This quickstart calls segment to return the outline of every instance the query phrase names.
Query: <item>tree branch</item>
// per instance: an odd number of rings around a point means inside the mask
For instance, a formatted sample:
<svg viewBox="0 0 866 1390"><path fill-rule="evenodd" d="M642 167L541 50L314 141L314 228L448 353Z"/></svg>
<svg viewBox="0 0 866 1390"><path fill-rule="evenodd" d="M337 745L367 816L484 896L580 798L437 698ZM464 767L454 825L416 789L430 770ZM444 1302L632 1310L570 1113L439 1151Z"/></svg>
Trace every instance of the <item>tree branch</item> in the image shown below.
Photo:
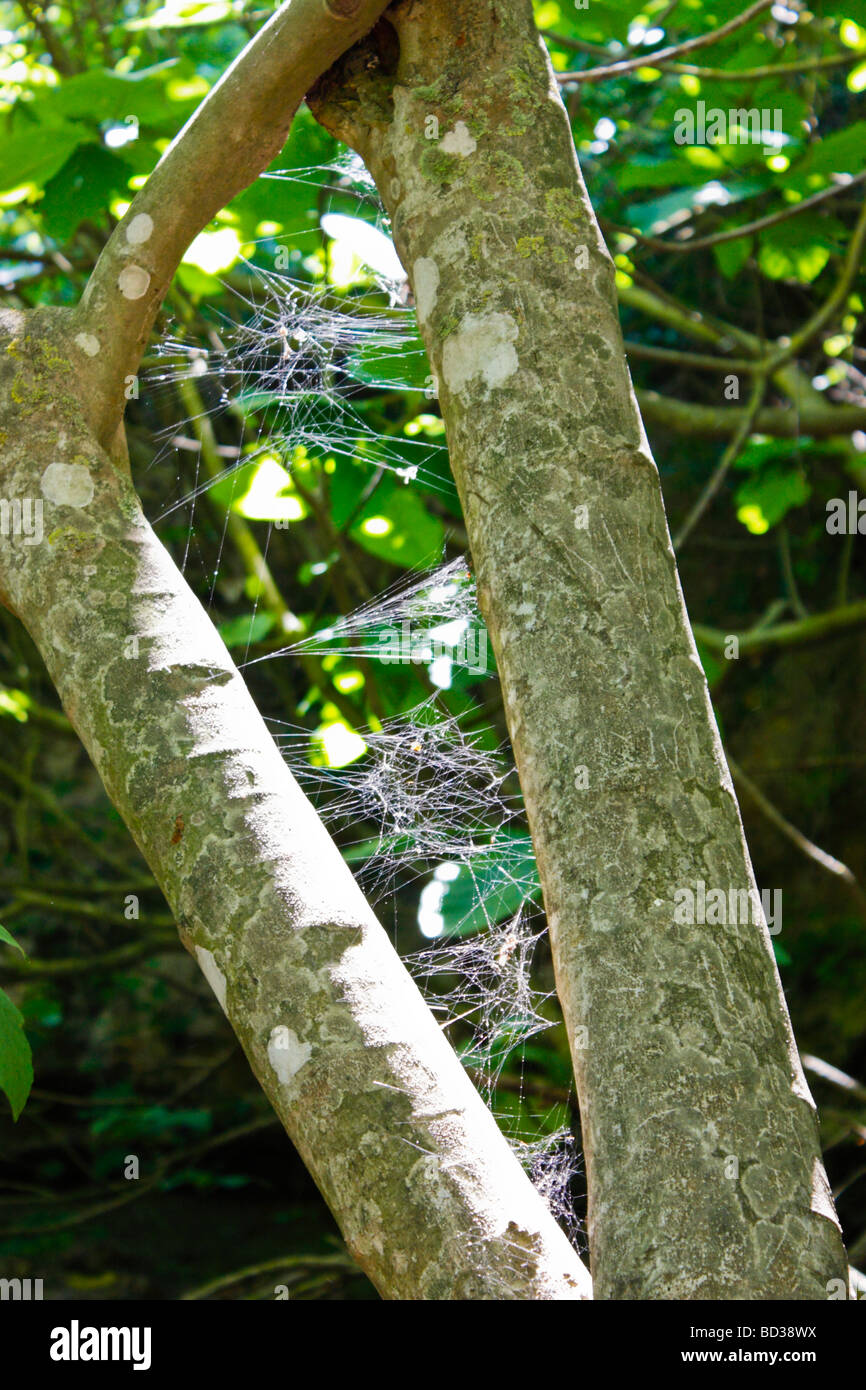
<svg viewBox="0 0 866 1390"><path fill-rule="evenodd" d="M735 429L717 465L697 500L683 522L673 541L675 551L679 551L717 493L731 466L736 460L745 441L751 432L766 389L766 378L761 372L755 376L750 399L745 408L739 415Z"/></svg>
<svg viewBox="0 0 866 1390"><path fill-rule="evenodd" d="M847 177L809 197L776 212L732 228L704 237L675 241L649 236L630 228L611 225L615 232L635 238L641 244L655 250L667 252L690 252L706 249L759 232L794 217L851 188L866 180L866 170L851 177Z"/></svg>
<svg viewBox="0 0 866 1390"><path fill-rule="evenodd" d="M843 306L860 270L866 241L866 201L864 199L851 240L848 245L843 266L833 290L824 303L798 332L793 335L789 341L782 340L768 365L769 372L774 372L801 352L804 347L826 326Z"/></svg>
<svg viewBox="0 0 866 1390"><path fill-rule="evenodd" d="M637 396L645 422L684 437L726 439L741 426L749 411L748 405L715 406L686 402L648 390L637 390ZM798 412L790 406L767 406L758 411L753 422L754 432L777 438L795 438L804 434L819 439L866 429L866 407L828 403L820 404L809 401L802 403Z"/></svg>
<svg viewBox="0 0 866 1390"><path fill-rule="evenodd" d="M829 612L766 628L757 628L737 635L740 655L751 654L792 646L804 645L823 640L839 632L866 624L866 599L834 609ZM712 651L723 652L731 634L699 624L693 624L693 631L696 638Z"/></svg>
<svg viewBox="0 0 866 1390"><path fill-rule="evenodd" d="M5 957L0 965L0 979L62 978L77 975L91 975L98 971L118 969L129 965L147 955L170 950L177 945L176 932L152 934L101 953L95 953L88 956L21 960L11 956Z"/></svg>
<svg viewBox="0 0 866 1390"><path fill-rule="evenodd" d="M289 771L215 629L147 523L132 484L121 426L124 376L134 371L158 305L188 241L281 147L293 109L321 70L385 10L384 0L290 0L239 58L175 142L113 235L78 309L0 310L0 412L7 425L1 471L6 495L44 498L47 544L30 546L15 533L0 548L0 598L28 626L69 716L169 903L184 944L197 961L246 1052L251 1068L338 1220L352 1254L385 1298L580 1299L591 1297L590 1276L525 1173L436 1023L326 830Z"/></svg>
<svg viewBox="0 0 866 1390"><path fill-rule="evenodd" d="M728 764L735 781L739 783L766 819L778 829L799 851L825 871L845 883L857 904L862 916L866 916L866 896L852 870L845 864L823 850L787 820L730 755L726 753Z"/></svg>
<svg viewBox="0 0 866 1390"><path fill-rule="evenodd" d="M0 311L0 409L8 426L2 477L10 496L44 496L46 544L31 546L12 534L0 549L0 589L37 644L66 711L167 898L185 945L202 969L246 1052L251 1068L324 1194L354 1255L384 1296L398 1299L590 1297L589 1276L520 1166L447 1042L318 817L292 777L216 631L143 516L127 467L99 447L81 410L80 378L65 312L37 310L27 315Z"/></svg>
<svg viewBox="0 0 866 1390"><path fill-rule="evenodd" d="M656 67L660 64L683 54L714 44L742 27L773 4L775 0L758 0L751 7L715 30L675 45L613 64L590 69L583 72L556 73L556 79L561 85L601 81L642 68Z"/></svg>
<svg viewBox="0 0 866 1390"><path fill-rule="evenodd" d="M708 68L691 64L661 63L662 70L681 75L695 76L703 80L753 82L802 73L815 73L838 67L855 66L863 61L866 51L862 47L833 55L807 58L802 60L757 66L749 69L735 70L719 68Z"/></svg>

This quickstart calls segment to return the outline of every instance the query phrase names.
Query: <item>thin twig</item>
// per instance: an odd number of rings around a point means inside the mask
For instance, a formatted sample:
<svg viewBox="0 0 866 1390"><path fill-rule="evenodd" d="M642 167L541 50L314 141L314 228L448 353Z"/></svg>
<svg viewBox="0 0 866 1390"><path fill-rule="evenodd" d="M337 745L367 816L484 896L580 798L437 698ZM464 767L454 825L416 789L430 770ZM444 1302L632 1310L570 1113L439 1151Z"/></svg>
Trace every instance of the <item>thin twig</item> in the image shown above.
<svg viewBox="0 0 866 1390"><path fill-rule="evenodd" d="M735 781L742 787L761 812L798 850L828 873L845 883L858 905L862 914L866 917L866 897L856 877L847 865L821 849L790 822L783 815L767 798L731 756L727 755L728 764Z"/></svg>
<svg viewBox="0 0 866 1390"><path fill-rule="evenodd" d="M866 50L860 48L833 55L817 58L808 58L800 61L771 64L740 70L709 68L689 64L667 63L662 65L664 71L716 81L737 80L746 83L806 72L810 73L842 66L853 66L866 59Z"/></svg>
<svg viewBox="0 0 866 1390"><path fill-rule="evenodd" d="M688 514L673 542L675 551L679 551L719 490L731 466L735 461L745 440L750 432L761 405L766 388L766 376L761 372L756 375L748 404L731 439L700 496Z"/></svg>
<svg viewBox="0 0 866 1390"><path fill-rule="evenodd" d="M861 183L866 181L866 169L797 203L748 223L700 238L678 241L670 241L646 235L630 228L609 224L612 231L634 238L641 244L658 251L689 252L706 249L759 232L791 218Z"/></svg>
<svg viewBox="0 0 866 1390"><path fill-rule="evenodd" d="M866 599L803 619L737 635L740 654L751 654L788 647L808 644L834 636L839 632L866 624ZM731 634L699 624L692 624L695 637L711 650L723 652Z"/></svg>
<svg viewBox="0 0 866 1390"><path fill-rule="evenodd" d="M284 1271L298 1273L311 1269L319 1269L336 1271L345 1275L359 1275L363 1273L348 1254L320 1255L294 1254L281 1256L220 1276L181 1295L180 1301L192 1301L204 1299L217 1292L224 1290L249 1279L267 1273Z"/></svg>
<svg viewBox="0 0 866 1390"><path fill-rule="evenodd" d="M807 1054L802 1054L801 1059L804 1067L823 1080L858 1100L866 1101L866 1086L840 1069L813 1055Z"/></svg>
<svg viewBox="0 0 866 1390"><path fill-rule="evenodd" d="M681 54L711 45L733 33L770 7L774 0L758 0L755 4L716 30L667 48L609 65L590 69L584 72L569 72L556 74L558 82L562 84L594 82L621 75L640 68L657 67L659 63L676 57Z"/></svg>

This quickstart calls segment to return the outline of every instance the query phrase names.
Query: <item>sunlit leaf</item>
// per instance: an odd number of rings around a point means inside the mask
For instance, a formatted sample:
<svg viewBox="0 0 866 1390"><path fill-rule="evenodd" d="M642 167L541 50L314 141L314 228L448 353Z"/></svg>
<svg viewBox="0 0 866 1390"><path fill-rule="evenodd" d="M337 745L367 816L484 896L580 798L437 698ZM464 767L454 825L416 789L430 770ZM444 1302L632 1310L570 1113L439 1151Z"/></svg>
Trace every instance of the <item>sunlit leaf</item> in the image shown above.
<svg viewBox="0 0 866 1390"><path fill-rule="evenodd" d="M754 534L762 534L786 515L792 508L803 505L811 494L811 488L802 472L779 464L770 466L761 472L747 479L737 490L735 498L738 509L738 519Z"/></svg>
<svg viewBox="0 0 866 1390"><path fill-rule="evenodd" d="M23 1017L4 991L0 989L0 1088L8 1098L12 1111L13 1119L17 1120L28 1098L33 1080L32 1054L23 1026Z"/></svg>

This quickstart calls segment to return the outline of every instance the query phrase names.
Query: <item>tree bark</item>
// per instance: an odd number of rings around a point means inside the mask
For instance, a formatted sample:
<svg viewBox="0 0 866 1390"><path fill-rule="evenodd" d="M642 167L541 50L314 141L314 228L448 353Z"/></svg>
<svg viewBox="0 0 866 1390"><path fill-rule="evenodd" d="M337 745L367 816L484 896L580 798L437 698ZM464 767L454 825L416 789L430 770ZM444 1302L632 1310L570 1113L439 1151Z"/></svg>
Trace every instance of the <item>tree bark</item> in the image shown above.
<svg viewBox="0 0 866 1390"><path fill-rule="evenodd" d="M682 598L657 475L630 382L618 321L613 269L582 181L565 115L528 0L399 0L367 39L327 73L309 99L318 119L362 154L384 198L433 366L478 579L479 600L491 634L542 880L556 970L578 1084L588 1173L590 1246L596 1297L670 1299L820 1299L830 1278L846 1276L845 1254L821 1159L814 1106L798 1059L765 921L712 925L674 920L677 889L756 890L737 805Z"/></svg>
<svg viewBox="0 0 866 1390"><path fill-rule="evenodd" d="M44 541L13 533L0 544L0 597L33 634L66 710L175 914L182 940L205 974L240 1041L256 1076L327 1200L357 1261L385 1297L417 1299L570 1299L591 1297L589 1275L522 1170L362 896L341 856L283 762L219 636L148 525L132 485L121 425L123 375L135 369L162 293L185 246L218 204L202 184L231 145L234 89L242 109L252 72L268 98L284 102L260 138L246 130L228 180L240 188L266 164L307 84L385 8L365 0L293 0L276 14L225 81L171 149L110 239L83 304L76 310L0 311L0 486L5 497L44 507Z"/></svg>

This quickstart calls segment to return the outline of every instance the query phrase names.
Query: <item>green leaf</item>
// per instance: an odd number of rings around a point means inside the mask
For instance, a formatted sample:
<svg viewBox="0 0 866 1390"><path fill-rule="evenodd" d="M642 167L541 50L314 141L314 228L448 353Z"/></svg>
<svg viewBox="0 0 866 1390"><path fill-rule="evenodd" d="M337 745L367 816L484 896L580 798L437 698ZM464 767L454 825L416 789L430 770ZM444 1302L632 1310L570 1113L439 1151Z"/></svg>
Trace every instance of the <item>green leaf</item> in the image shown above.
<svg viewBox="0 0 866 1390"><path fill-rule="evenodd" d="M307 233L318 225L318 201L322 184L335 182L335 176L328 168L337 158L339 147L304 107L295 115L287 143L279 155L259 178L229 204L230 210L242 216L245 226L253 236L259 222L277 223L290 235ZM311 248L309 240L298 241L307 254Z"/></svg>
<svg viewBox="0 0 866 1390"><path fill-rule="evenodd" d="M207 272L192 264L182 262L177 271L178 281L184 290L192 296L194 300L218 296L222 289L222 284L218 277Z"/></svg>
<svg viewBox="0 0 866 1390"><path fill-rule="evenodd" d="M237 13L237 7L233 0L189 0L185 3L178 3L174 0L174 3L167 3L148 17L127 20L123 27L130 31L153 29L159 31L166 29L209 25L222 23Z"/></svg>
<svg viewBox="0 0 866 1390"><path fill-rule="evenodd" d="M863 151L866 146L866 122L860 121L817 142L812 147L804 162L810 174L819 173L855 173L861 171L863 160Z"/></svg>
<svg viewBox="0 0 866 1390"><path fill-rule="evenodd" d="M62 123L57 125L32 128L4 138L0 150L0 192L6 192L30 184L41 187L54 176L80 144L95 140L95 132L82 125Z"/></svg>
<svg viewBox="0 0 866 1390"><path fill-rule="evenodd" d="M561 19L557 21L557 31L571 37L579 37L594 43L607 43L612 39L625 41L634 11L634 6L619 3L615 0L593 0L592 4L580 10L575 9L570 0L560 0ZM595 59L594 66L601 60Z"/></svg>
<svg viewBox="0 0 866 1390"><path fill-rule="evenodd" d="M20 945L14 939L7 929L0 925L0 941L3 941L10 945L21 953L21 955L26 957L26 953Z"/></svg>
<svg viewBox="0 0 866 1390"><path fill-rule="evenodd" d="M641 231L657 233L674 224L683 211L706 207L723 200L725 205L751 197L767 188L768 180L756 178L741 179L735 183L722 183L718 180L712 180L712 186L708 184L704 173L700 187L680 187L676 191L645 203L632 205L628 209L628 223Z"/></svg>
<svg viewBox="0 0 866 1390"><path fill-rule="evenodd" d="M798 470L786 468L782 465L771 465L760 473L747 479L735 493L739 519L755 534L761 534L781 520L792 508L803 505L811 494L811 489L804 475Z"/></svg>
<svg viewBox="0 0 866 1390"><path fill-rule="evenodd" d="M30 701L27 695L23 692L6 687L0 686L0 716L8 716L21 723L27 722L29 715Z"/></svg>
<svg viewBox="0 0 866 1390"><path fill-rule="evenodd" d="M166 81L170 70L173 76L177 66L177 59L170 59L156 67L123 74L104 69L95 69L66 78L55 88L45 92L31 106L34 114L88 121L95 124L111 121L123 122L127 116L136 116L141 124L161 123L168 119L173 122L177 120L178 106L170 100L166 90Z"/></svg>
<svg viewBox="0 0 866 1390"><path fill-rule="evenodd" d="M0 1088L6 1095L10 1103L13 1119L17 1121L29 1095L33 1081L32 1054L23 1026L23 1017L4 991L0 990Z"/></svg>
<svg viewBox="0 0 866 1390"><path fill-rule="evenodd" d="M758 258L761 270L771 279L796 279L810 284L822 271L833 253L838 251L848 238L845 229L835 218L809 214L789 220L765 231L761 236Z"/></svg>
<svg viewBox="0 0 866 1390"><path fill-rule="evenodd" d="M85 220L99 224L105 222L106 212L113 195L128 195L129 166L122 159L97 145L82 145L77 148L59 171L45 185L44 196L37 206L46 232L60 244L66 243Z"/></svg>
<svg viewBox="0 0 866 1390"><path fill-rule="evenodd" d="M707 170L682 159L659 159L638 154L633 156L617 175L617 187L624 192L642 188L656 188L698 186L706 183ZM724 171L724 165L716 154L715 161L718 168Z"/></svg>
<svg viewBox="0 0 866 1390"><path fill-rule="evenodd" d="M230 649L248 646L260 641L272 630L276 620L273 614L260 612L253 615L242 615L218 625L218 631L225 645Z"/></svg>
<svg viewBox="0 0 866 1390"><path fill-rule="evenodd" d="M367 384L388 388L423 389L432 375L426 350L420 336L416 335L408 341L396 345L389 341L373 339L348 356L344 367L353 377Z"/></svg>
<svg viewBox="0 0 866 1390"><path fill-rule="evenodd" d="M446 935L468 936L514 915L525 901L535 899L541 894L531 837L526 833L506 830L498 831L490 853L476 859L471 870L463 864L454 879L447 882L439 911L444 919Z"/></svg>
<svg viewBox="0 0 866 1390"><path fill-rule="evenodd" d="M428 513L419 495L410 487L388 476L380 485L362 510L349 533L367 552L406 568L425 568L437 562L444 546L444 526L440 520Z"/></svg>
<svg viewBox="0 0 866 1390"><path fill-rule="evenodd" d="M809 436L800 436L797 440L785 439L779 440L751 437L740 451L733 465L735 469L754 471L762 468L768 463L780 461L789 464L796 455L814 449L814 442ZM823 446L819 446L819 452L825 452Z"/></svg>
<svg viewBox="0 0 866 1390"><path fill-rule="evenodd" d="M739 274L749 257L752 247L752 237L747 235L738 239L718 244L713 247L714 257L719 268L726 279L734 279Z"/></svg>

